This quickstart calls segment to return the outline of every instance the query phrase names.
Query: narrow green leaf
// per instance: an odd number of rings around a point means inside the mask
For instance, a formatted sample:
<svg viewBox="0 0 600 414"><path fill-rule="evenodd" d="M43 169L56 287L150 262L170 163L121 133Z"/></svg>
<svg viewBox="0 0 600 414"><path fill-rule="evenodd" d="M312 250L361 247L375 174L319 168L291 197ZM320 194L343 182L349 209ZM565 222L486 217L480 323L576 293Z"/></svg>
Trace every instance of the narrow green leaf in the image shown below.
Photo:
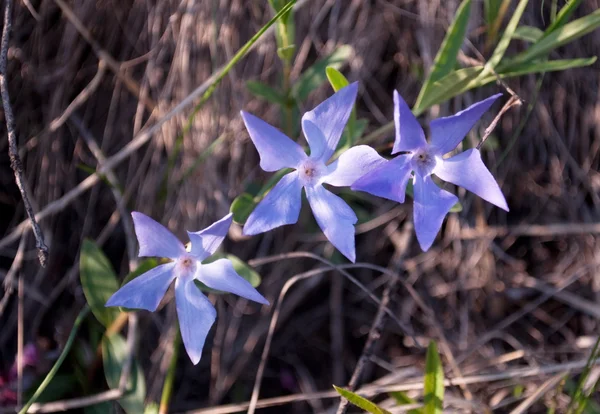
<svg viewBox="0 0 600 414"><path fill-rule="evenodd" d="M490 58L487 62L481 76L484 76L493 71L500 62L504 55L508 47L527 4L529 0L520 0L514 13L508 23L502 36Z"/></svg>
<svg viewBox="0 0 600 414"><path fill-rule="evenodd" d="M153 402L152 402L145 407L144 414L159 414L159 406L157 403Z"/></svg>
<svg viewBox="0 0 600 414"><path fill-rule="evenodd" d="M525 51L516 56L512 61L520 63L532 61L537 58L544 57L554 49L572 41L600 27L600 9L588 15L573 21L557 28L534 44Z"/></svg>
<svg viewBox="0 0 600 414"><path fill-rule="evenodd" d="M456 65L457 56L464 39L468 24L471 4L471 0L463 0L457 10L454 20L449 28L436 56L431 70L422 87L416 102L416 106L419 106L421 101L425 99L434 83L448 74L452 71Z"/></svg>
<svg viewBox="0 0 600 414"><path fill-rule="evenodd" d="M115 320L119 313L119 309L112 307L104 307L110 296L120 287L111 264L101 250L92 241L85 239L82 245L80 255L80 278L84 294L91 310L100 323L107 327Z"/></svg>
<svg viewBox="0 0 600 414"><path fill-rule="evenodd" d="M242 193L234 199L231 205L230 209L233 214L233 218L236 223L243 225L246 221L254 209L256 205L255 198L250 194L246 193Z"/></svg>
<svg viewBox="0 0 600 414"><path fill-rule="evenodd" d="M556 18L545 31L546 35L563 26L567 23L572 14L577 8L581 4L582 0L568 0L562 8L558 14Z"/></svg>
<svg viewBox="0 0 600 414"><path fill-rule="evenodd" d="M513 38L516 39L522 40L533 43L539 40L545 33L537 27L522 25L517 28L513 34Z"/></svg>
<svg viewBox="0 0 600 414"><path fill-rule="evenodd" d="M295 51L294 41L295 33L294 13L293 9L291 9L282 16L277 23L275 32L278 48L277 52L279 57L285 62L291 62ZM271 6L275 12L280 12L289 2L286 0L268 0Z"/></svg>
<svg viewBox="0 0 600 414"><path fill-rule="evenodd" d="M127 344L125 339L120 335L115 333L109 336L104 336L102 342L102 352L104 371L107 383L112 390L118 388L122 369L127 357ZM135 358L134 357L131 367L131 372L127 387L128 393L118 401L120 405L127 414L139 414L144 412L144 402L146 394L146 388L144 376Z"/></svg>
<svg viewBox="0 0 600 414"><path fill-rule="evenodd" d="M257 81L247 81L246 86L249 91L256 96L274 104L285 105L286 101L285 97L280 92L273 88L261 82Z"/></svg>
<svg viewBox="0 0 600 414"><path fill-rule="evenodd" d="M417 404L417 401L409 397L406 393L398 391L394 391L389 393L389 394L396 402L399 406ZM405 412L408 414L423 414L422 409L412 409Z"/></svg>
<svg viewBox="0 0 600 414"><path fill-rule="evenodd" d="M300 102L304 101L312 91L313 91L323 84L326 80L326 74L325 69L329 66L340 69L343 65L351 56L353 52L353 47L346 45L344 45L339 47L331 54L323 59L318 61L306 70L304 72L292 86L292 95Z"/></svg>
<svg viewBox="0 0 600 414"><path fill-rule="evenodd" d="M333 66L327 66L326 69L326 75L332 87L336 92L344 87L349 85L349 82L343 74Z"/></svg>
<svg viewBox="0 0 600 414"><path fill-rule="evenodd" d="M390 412L378 406L378 405L359 395L343 388L333 385L334 389L343 397L349 401L356 406L372 414L391 414Z"/></svg>
<svg viewBox="0 0 600 414"><path fill-rule="evenodd" d="M424 414L441 414L443 409L444 389L444 376L443 369L437 349L436 343L432 340L427 349L424 384Z"/></svg>
<svg viewBox="0 0 600 414"><path fill-rule="evenodd" d="M589 66L595 62L597 58L596 56L588 58L563 59L544 61L537 61L518 64L511 64L508 68L501 70L503 71L498 75L502 78L506 78L519 76L528 74L537 73L559 71L581 67ZM488 78L490 82L496 80L493 75Z"/></svg>

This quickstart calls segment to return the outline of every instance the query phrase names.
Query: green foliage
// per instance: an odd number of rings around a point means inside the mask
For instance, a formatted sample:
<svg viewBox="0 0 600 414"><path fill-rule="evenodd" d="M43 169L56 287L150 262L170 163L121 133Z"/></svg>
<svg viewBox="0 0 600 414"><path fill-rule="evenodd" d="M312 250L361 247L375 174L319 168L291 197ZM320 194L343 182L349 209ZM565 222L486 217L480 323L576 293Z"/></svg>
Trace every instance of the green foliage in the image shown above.
<svg viewBox="0 0 600 414"><path fill-rule="evenodd" d="M93 241L86 239L83 242L80 254L80 278L84 294L89 305L95 317L106 327L110 326L119 314L119 309L112 307L105 307L106 302L115 291L120 287L117 278L111 265L106 257Z"/></svg>
<svg viewBox="0 0 600 414"><path fill-rule="evenodd" d="M343 135L338 144L337 150L344 150L353 146L357 138L356 129L356 106L354 105L347 124L344 131ZM328 66L326 69L326 75L332 87L336 92L344 87L348 86L349 82L343 74L334 67ZM363 121L367 120L360 120Z"/></svg>
<svg viewBox="0 0 600 414"><path fill-rule="evenodd" d="M276 39L278 47L277 53L281 60L288 63L292 61L295 51L294 38L295 40L295 27L293 9L290 9L280 17L277 23L275 32L276 34ZM285 7L287 3L293 3L296 1L278 0L269 0L269 3L275 12L280 12Z"/></svg>
<svg viewBox="0 0 600 414"><path fill-rule="evenodd" d="M326 69L326 76L335 92L349 85L349 82L343 74L333 66L327 66Z"/></svg>
<svg viewBox="0 0 600 414"><path fill-rule="evenodd" d="M275 89L261 82L257 81L247 81L246 84L247 89L254 95L265 100L274 104L282 105L286 105L286 98L282 93Z"/></svg>
<svg viewBox="0 0 600 414"><path fill-rule="evenodd" d="M322 85L326 80L326 69L328 66L337 69L341 68L344 63L353 55L353 48L347 44L339 47L332 53L328 56L316 62L302 73L292 87L291 94L300 102L305 101L310 93Z"/></svg>
<svg viewBox="0 0 600 414"><path fill-rule="evenodd" d="M563 26L567 23L569 19L572 14L582 2L582 0L570 0L566 2L566 3L558 14L557 16L551 24L546 30L546 34L549 34L554 31L554 30Z"/></svg>
<svg viewBox="0 0 600 414"><path fill-rule="evenodd" d="M204 262L206 264L211 263L219 259L227 259L231 261L234 269L239 275L245 279L254 287L258 287L261 282L261 277L255 270L237 256L230 254L224 254L216 253ZM211 289L196 279L195 283L201 290L212 293L221 294L229 293Z"/></svg>
<svg viewBox="0 0 600 414"><path fill-rule="evenodd" d="M581 374L578 382L575 388L571 394L571 400L567 408L567 414L579 414L584 413L589 402L593 402L592 397L596 392L598 386L599 380L598 380L590 387L586 391L585 386L591 372L592 368L595 364L597 359L600 358L600 335L597 339L588 359L585 367Z"/></svg>
<svg viewBox="0 0 600 414"><path fill-rule="evenodd" d="M458 9L451 25L448 30L434 61L433 66L419 93L415 106L419 107L424 97L428 94L434 83L451 72L456 65L457 56L463 42L467 28L471 5L471 0L463 0Z"/></svg>
<svg viewBox="0 0 600 414"><path fill-rule="evenodd" d="M388 393L396 402L398 406L409 405L417 404L417 401L409 397L406 393L398 391L393 392ZM422 409L412 409L405 412L408 414L422 414Z"/></svg>
<svg viewBox="0 0 600 414"><path fill-rule="evenodd" d="M512 38L527 41L532 43L537 41L543 37L544 33L542 30L536 27L523 25L518 27L513 33Z"/></svg>
<svg viewBox="0 0 600 414"><path fill-rule="evenodd" d="M443 410L444 386L444 373L440 358L437 350L437 346L435 342L431 341L428 347L427 351L425 372L424 385L424 414L441 414Z"/></svg>
<svg viewBox="0 0 600 414"><path fill-rule="evenodd" d="M121 335L115 333L109 336L104 336L102 342L102 352L104 371L107 383L112 390L118 388L122 370L128 355L127 342ZM127 392L125 396L118 400L119 404L127 414L138 414L144 412L144 401L146 393L146 387L143 373L134 357L131 367L131 372L127 386Z"/></svg>
<svg viewBox="0 0 600 414"><path fill-rule="evenodd" d="M343 397L356 406L372 414L391 414L390 412L378 406L378 405L359 395L343 388L333 385L334 389Z"/></svg>

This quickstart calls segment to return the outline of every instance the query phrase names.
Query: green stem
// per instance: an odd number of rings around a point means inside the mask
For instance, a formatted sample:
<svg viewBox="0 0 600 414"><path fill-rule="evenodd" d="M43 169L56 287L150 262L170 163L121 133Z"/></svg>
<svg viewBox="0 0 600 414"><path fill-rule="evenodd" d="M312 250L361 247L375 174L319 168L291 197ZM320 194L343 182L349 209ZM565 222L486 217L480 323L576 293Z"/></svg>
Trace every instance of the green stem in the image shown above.
<svg viewBox="0 0 600 414"><path fill-rule="evenodd" d="M59 357L52 368L29 401L25 404L19 412L19 414L25 414L28 410L37 400L55 376L66 357L74 341L79 328L83 321L90 311L90 308L86 305L79 313L75 321L71 332Z"/></svg>
<svg viewBox="0 0 600 414"><path fill-rule="evenodd" d="M181 337L180 330L176 328L176 334L173 343L173 353L171 357L170 365L164 382L161 398L159 410L159 414L168 414L168 408L172 395L173 388L178 357L179 351L181 344Z"/></svg>

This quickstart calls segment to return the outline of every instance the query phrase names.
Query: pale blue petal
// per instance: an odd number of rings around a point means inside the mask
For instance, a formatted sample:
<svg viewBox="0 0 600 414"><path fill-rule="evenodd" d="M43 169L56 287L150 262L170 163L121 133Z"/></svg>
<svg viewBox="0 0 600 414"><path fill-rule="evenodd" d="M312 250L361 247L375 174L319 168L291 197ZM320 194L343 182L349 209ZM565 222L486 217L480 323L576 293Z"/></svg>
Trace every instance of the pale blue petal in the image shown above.
<svg viewBox="0 0 600 414"><path fill-rule="evenodd" d="M257 206L248 218L243 229L243 235L253 235L265 232L283 225L297 223L301 206L301 193L302 185L298 177L298 173L295 171L284 176Z"/></svg>
<svg viewBox="0 0 600 414"><path fill-rule="evenodd" d="M430 176L423 177L419 176L415 176L413 181L414 191L414 224L416 236L423 251L427 251L431 246L442 225L444 219L448 212L457 202L457 197L450 193L439 188L433 181Z"/></svg>
<svg viewBox="0 0 600 414"><path fill-rule="evenodd" d="M356 180L378 167L385 164L386 160L382 157L371 147L364 145L360 145L351 148L346 151L337 159L327 167L327 173L323 180L327 184L340 187L347 186L351 186Z"/></svg>
<svg viewBox="0 0 600 414"><path fill-rule="evenodd" d="M509 211L505 198L494 178L482 161L480 151L476 149L470 149L448 159L438 162L433 173L443 180L447 181L464 188L476 194L485 200L507 211Z"/></svg>
<svg viewBox="0 0 600 414"><path fill-rule="evenodd" d="M241 115L250 136L260 156L260 165L263 170L268 171L276 171L285 168L295 168L307 157L304 151L300 146L274 127L254 116L241 110Z"/></svg>
<svg viewBox="0 0 600 414"><path fill-rule="evenodd" d="M178 277L175 285L176 301L176 305L182 339L186 350L193 364L197 364L201 357L206 338L216 318L216 310L207 298L205 297L194 283L192 278L183 279Z"/></svg>
<svg viewBox="0 0 600 414"><path fill-rule="evenodd" d="M231 262L226 259L219 259L214 262L206 264L202 264L198 269L195 277L207 286L211 288L225 292L229 292L245 298L262 304L269 305L269 302L244 278L237 274Z"/></svg>
<svg viewBox="0 0 600 414"><path fill-rule="evenodd" d="M165 294L169 286L176 275L174 271L175 263L168 263L156 267L133 279L118 290L110 297L105 306L120 306L133 309L144 309L150 311L155 311Z"/></svg>
<svg viewBox="0 0 600 414"><path fill-rule="evenodd" d="M310 148L310 158L327 162L335 150L348 120L355 102L359 84L355 82L341 89L324 101L311 111L305 113L302 118L302 128Z"/></svg>
<svg viewBox="0 0 600 414"><path fill-rule="evenodd" d="M414 151L427 145L424 132L419 123L412 113L410 109L398 92L394 89L394 110L395 136L395 141L392 151L392 155L402 151Z"/></svg>
<svg viewBox="0 0 600 414"><path fill-rule="evenodd" d="M139 212L132 212L132 216L135 230L139 245L139 256L164 257L174 259L178 258L181 254L185 254L185 249L183 245L168 229L149 217Z"/></svg>
<svg viewBox="0 0 600 414"><path fill-rule="evenodd" d="M205 229L197 232L187 232L191 242L191 247L190 252L197 257L198 260L201 261L215 253L215 252L226 236L231 225L233 214L229 214Z"/></svg>
<svg viewBox="0 0 600 414"><path fill-rule="evenodd" d="M357 221L357 217L351 208L339 197L324 188L323 186L318 185L314 187L305 187L307 197L316 220L325 235L332 244L345 256L352 262L355 263L355 241L354 236L355 232L354 225Z"/></svg>
<svg viewBox="0 0 600 414"><path fill-rule="evenodd" d="M492 96L482 101L476 103L452 116L435 119L430 124L431 144L438 149L442 155L454 150L462 140L480 118L502 94L501 93Z"/></svg>
<svg viewBox="0 0 600 414"><path fill-rule="evenodd" d="M411 174L411 169L410 158L406 155L400 155L368 173L359 179L352 185L351 189L357 191L363 191L373 195L402 203L405 201L405 197L406 187Z"/></svg>

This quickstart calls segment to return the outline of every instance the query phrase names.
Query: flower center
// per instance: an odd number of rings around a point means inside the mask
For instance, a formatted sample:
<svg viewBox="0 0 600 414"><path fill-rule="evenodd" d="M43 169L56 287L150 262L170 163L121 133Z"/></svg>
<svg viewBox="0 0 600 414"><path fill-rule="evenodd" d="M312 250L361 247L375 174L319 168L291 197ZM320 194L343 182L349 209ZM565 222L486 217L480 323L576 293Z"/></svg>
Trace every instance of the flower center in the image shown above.
<svg viewBox="0 0 600 414"><path fill-rule="evenodd" d="M197 266L197 262L192 256L184 255L177 260L177 268L179 276L186 278L192 277L193 278L196 271Z"/></svg>
<svg viewBox="0 0 600 414"><path fill-rule="evenodd" d="M303 184L312 186L320 183L321 176L325 173L326 168L324 163L315 161L310 159L306 159L298 168L299 177Z"/></svg>
<svg viewBox="0 0 600 414"><path fill-rule="evenodd" d="M427 176L431 174L435 167L437 163L436 158L436 154L428 147L417 150L413 155L412 162L413 168L419 175L423 176Z"/></svg>

